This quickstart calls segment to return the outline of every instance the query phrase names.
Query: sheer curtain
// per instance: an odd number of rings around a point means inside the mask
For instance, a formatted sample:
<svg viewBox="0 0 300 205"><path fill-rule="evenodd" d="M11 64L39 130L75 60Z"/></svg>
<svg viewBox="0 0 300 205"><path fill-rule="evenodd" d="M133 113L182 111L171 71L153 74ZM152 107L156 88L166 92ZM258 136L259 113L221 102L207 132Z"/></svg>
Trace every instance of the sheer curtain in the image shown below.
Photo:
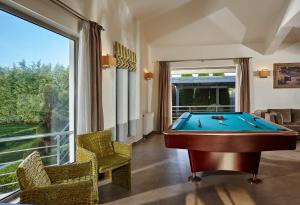
<svg viewBox="0 0 300 205"><path fill-rule="evenodd" d="M90 85L91 79L91 73L90 69L91 65L90 44L90 26L88 22L82 22L81 27L79 43L78 62L78 84L77 107L77 134L79 134L91 132L91 83Z"/></svg>

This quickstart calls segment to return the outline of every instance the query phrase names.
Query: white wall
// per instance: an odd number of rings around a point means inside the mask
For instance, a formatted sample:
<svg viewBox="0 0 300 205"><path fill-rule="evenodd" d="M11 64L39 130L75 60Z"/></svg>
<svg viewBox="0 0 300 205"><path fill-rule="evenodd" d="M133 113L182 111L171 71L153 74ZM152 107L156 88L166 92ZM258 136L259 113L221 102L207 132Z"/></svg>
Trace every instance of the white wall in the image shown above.
<svg viewBox="0 0 300 205"><path fill-rule="evenodd" d="M98 23L106 29L102 34L102 43L103 55L108 54L113 54L113 42L117 41L134 51L136 50L136 22L124 1L120 0L108 1L110 0L89 0L85 1L77 0L63 0L63 2L80 13L87 18ZM116 119L115 108L115 96L114 94L116 77L115 74L115 69L105 69L103 72L103 99L104 121L104 128L111 128L115 126ZM124 115L120 116L118 123L122 123L127 122L128 116L127 109L127 96L124 98L126 102L121 105L118 105L119 109L124 110ZM125 85L127 83L126 79L119 82Z"/></svg>
<svg viewBox="0 0 300 205"><path fill-rule="evenodd" d="M172 74L179 74L206 73L218 73L235 72L236 66L233 60L219 60L217 61L190 61L172 62L170 63L170 67L172 71Z"/></svg>
<svg viewBox="0 0 300 205"><path fill-rule="evenodd" d="M137 53L137 71L130 74L132 82L130 84L131 92L138 93L145 93L144 86L144 81L142 77L142 70L144 66L148 67L148 60L145 56L147 53L147 44L142 34L138 23L131 13L125 1L121 0L88 0L84 1L80 0L62 0L68 5L89 19L97 22L103 26L105 30L102 34L102 46L104 54L113 54L113 42L117 41ZM115 126L115 110L114 106L115 98L114 92L115 88L115 82L116 78L114 69L108 69L103 71L103 104L104 112L105 128L110 128ZM133 95L129 96L131 104L130 109L131 113L124 112L124 115L120 117L119 123L125 123L128 119L128 115L131 120L137 120L136 135L136 141L142 137L142 123L140 123L144 109L143 104L144 101L139 99L144 95ZM125 104L117 106L121 108L126 109L128 105ZM127 81L117 82L124 84L124 88Z"/></svg>
<svg viewBox="0 0 300 205"><path fill-rule="evenodd" d="M271 72L271 76L266 79L257 77L252 77L253 97L252 110L260 109L273 108L300 108L300 88L287 88L273 89L273 72ZM279 63L300 62L300 43L298 43L289 47L283 48L277 51L272 55L263 56L261 55L254 56L252 66L254 70L265 67L273 70L273 63Z"/></svg>
<svg viewBox="0 0 300 205"><path fill-rule="evenodd" d="M226 45L201 46L181 47L155 47L151 49L152 62L163 60L190 59L232 58L239 57L253 57L251 60L251 73L250 77L251 95L251 112L257 109L276 108L300 108L300 89L273 89L273 75L267 78L260 78L254 75L254 72L261 68L269 68L272 72L274 63L300 62L300 43L291 45L286 45L279 49L273 55L263 55L240 44ZM157 85L154 84L153 101L154 105L152 110L156 111L157 107ZM156 67L153 63L151 67ZM153 81L157 84L159 82ZM155 69L155 70L157 74L157 69Z"/></svg>

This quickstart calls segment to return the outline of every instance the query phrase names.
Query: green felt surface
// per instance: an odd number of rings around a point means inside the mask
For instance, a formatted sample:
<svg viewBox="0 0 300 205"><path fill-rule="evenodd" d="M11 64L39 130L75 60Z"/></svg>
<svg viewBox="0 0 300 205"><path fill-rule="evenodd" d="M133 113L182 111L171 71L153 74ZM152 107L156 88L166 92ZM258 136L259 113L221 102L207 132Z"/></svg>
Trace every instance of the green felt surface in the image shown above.
<svg viewBox="0 0 300 205"><path fill-rule="evenodd" d="M188 130L211 131L280 131L284 129L274 124L259 118L254 117L248 113L242 112L233 112L219 113L213 112L215 113L185 113L174 123L173 128L175 130ZM213 119L210 117L220 115L224 116L224 120Z"/></svg>

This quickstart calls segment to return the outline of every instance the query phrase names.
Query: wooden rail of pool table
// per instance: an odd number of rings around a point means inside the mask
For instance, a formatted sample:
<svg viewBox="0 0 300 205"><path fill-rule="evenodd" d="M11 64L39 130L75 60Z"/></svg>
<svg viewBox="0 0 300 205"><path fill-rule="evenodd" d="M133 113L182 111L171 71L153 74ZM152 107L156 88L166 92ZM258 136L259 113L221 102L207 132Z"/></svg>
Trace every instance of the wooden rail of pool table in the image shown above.
<svg viewBox="0 0 300 205"><path fill-rule="evenodd" d="M194 150L202 151L221 152L256 152L276 150L292 150L296 148L296 144L298 133L294 131L287 131L278 133L270 132L263 132L265 133L257 132L200 132L191 132L193 131L185 132L178 131L176 132L172 131L168 131L164 133L165 143L166 147L171 148L176 148Z"/></svg>

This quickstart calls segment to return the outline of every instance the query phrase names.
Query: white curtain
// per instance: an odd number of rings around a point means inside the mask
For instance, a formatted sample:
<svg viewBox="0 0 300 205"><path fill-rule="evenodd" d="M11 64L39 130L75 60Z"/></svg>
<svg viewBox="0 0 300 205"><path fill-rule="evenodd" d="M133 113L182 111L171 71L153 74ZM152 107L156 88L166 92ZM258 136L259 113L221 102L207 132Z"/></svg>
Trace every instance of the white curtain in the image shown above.
<svg viewBox="0 0 300 205"><path fill-rule="evenodd" d="M77 134L81 134L91 132L91 88L90 81L91 83L90 64L90 58L91 60L90 51L90 38L89 31L90 27L88 22L82 22L81 25L79 44L78 61L78 84L77 107Z"/></svg>

